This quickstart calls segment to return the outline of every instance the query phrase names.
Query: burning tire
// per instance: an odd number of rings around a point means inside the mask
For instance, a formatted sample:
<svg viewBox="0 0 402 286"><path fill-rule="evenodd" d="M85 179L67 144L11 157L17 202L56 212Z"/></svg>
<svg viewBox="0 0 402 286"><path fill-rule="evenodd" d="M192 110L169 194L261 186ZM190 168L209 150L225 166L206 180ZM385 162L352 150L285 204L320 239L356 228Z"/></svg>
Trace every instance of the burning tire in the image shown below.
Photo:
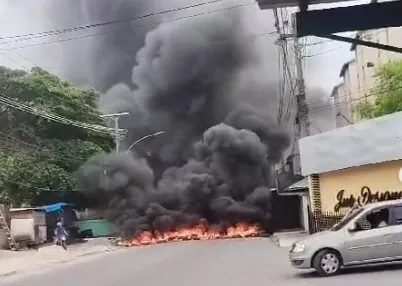
<svg viewBox="0 0 402 286"><path fill-rule="evenodd" d="M317 255L316 254L313 260L313 268L317 271L320 276L332 276L337 274L341 271L342 260L340 256L336 251L328 249L323 249L325 250L321 250Z"/></svg>

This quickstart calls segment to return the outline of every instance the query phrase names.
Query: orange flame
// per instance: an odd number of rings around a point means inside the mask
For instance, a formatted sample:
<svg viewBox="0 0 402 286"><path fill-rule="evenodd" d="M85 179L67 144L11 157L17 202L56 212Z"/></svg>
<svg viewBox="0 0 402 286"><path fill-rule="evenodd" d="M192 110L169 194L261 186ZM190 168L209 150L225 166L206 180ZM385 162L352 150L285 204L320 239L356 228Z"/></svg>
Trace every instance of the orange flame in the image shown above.
<svg viewBox="0 0 402 286"><path fill-rule="evenodd" d="M209 229L208 225L202 223L190 228L184 228L174 231L170 231L162 233L157 233L153 235L151 232L147 231L143 232L136 238L124 240L121 245L128 247L147 245L174 242L194 240L207 240L220 239L239 238L254 237L259 236L261 232L258 226L241 223L231 227L229 227L219 231Z"/></svg>

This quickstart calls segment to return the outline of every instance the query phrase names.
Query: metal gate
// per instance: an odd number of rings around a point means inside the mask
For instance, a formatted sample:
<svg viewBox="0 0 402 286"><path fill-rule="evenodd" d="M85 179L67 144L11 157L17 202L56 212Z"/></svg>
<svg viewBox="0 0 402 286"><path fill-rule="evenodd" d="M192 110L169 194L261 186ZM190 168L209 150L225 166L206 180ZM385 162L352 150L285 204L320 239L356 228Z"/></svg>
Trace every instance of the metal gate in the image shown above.
<svg viewBox="0 0 402 286"><path fill-rule="evenodd" d="M301 199L298 195L290 196L279 196L276 192L272 192L272 219L274 231L286 230L295 229L301 228Z"/></svg>

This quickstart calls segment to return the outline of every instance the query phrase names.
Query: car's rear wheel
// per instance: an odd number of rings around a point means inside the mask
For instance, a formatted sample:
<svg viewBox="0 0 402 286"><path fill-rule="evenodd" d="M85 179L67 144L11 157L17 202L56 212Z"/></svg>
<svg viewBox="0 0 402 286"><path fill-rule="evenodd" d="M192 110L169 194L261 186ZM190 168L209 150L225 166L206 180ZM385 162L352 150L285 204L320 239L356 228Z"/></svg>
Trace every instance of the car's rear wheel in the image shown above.
<svg viewBox="0 0 402 286"><path fill-rule="evenodd" d="M316 270L320 276L330 276L338 274L341 269L341 258L339 254L335 251L334 250L324 249L319 252L315 257L313 262L313 266Z"/></svg>

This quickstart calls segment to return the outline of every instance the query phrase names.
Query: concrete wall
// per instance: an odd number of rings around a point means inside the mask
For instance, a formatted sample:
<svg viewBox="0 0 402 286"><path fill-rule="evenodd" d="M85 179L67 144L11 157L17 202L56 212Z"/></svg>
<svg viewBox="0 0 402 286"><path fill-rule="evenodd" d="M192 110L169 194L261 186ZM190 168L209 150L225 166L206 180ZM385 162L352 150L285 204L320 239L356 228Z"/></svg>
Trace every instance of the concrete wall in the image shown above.
<svg viewBox="0 0 402 286"><path fill-rule="evenodd" d="M355 122L358 120L357 119L353 110L355 110L356 106L357 103L360 96L358 93L360 87L359 86L359 81L358 64L356 60L349 64L349 66L345 73L344 78L344 95L343 100L346 100L348 102L349 116L351 121Z"/></svg>
<svg viewBox="0 0 402 286"><path fill-rule="evenodd" d="M355 47L354 56L354 60L348 64L342 79L342 86L338 92L339 103L344 103L344 105L337 104L343 108L347 104L348 112L343 111L344 115L352 122L357 122L361 120L356 111L356 106L362 102L374 103L377 96L376 90L379 86L379 82L376 76L380 67L383 65L396 60L402 60L402 54L359 45ZM388 28L359 32L360 38L364 40L393 46L402 47L402 27ZM337 126L342 127L344 123L341 118L337 117Z"/></svg>
<svg viewBox="0 0 402 286"><path fill-rule="evenodd" d="M6 234L6 231L4 229L0 229L0 249L8 249L8 242Z"/></svg>
<svg viewBox="0 0 402 286"><path fill-rule="evenodd" d="M339 202L339 191L344 190L342 205L338 210L342 212L348 208L344 205L347 205L355 199L362 204L368 203L367 196L368 190L362 187L368 187L372 195L376 195L377 191L380 199L386 199L402 197L402 160L351 168L320 174L319 178L321 194L322 211L326 211L335 212L335 207Z"/></svg>
<svg viewBox="0 0 402 286"><path fill-rule="evenodd" d="M350 124L351 120L350 119L351 115L348 104L347 95L345 92L345 88L344 84L340 84L336 89L335 93L333 94L335 107L336 111L335 116L336 114L336 118L335 122L336 128L339 128Z"/></svg>
<svg viewBox="0 0 402 286"><path fill-rule="evenodd" d="M354 101L355 99L354 105L359 102L366 101L370 103L374 103L376 96L376 89L379 84L378 78L376 76L379 68L383 65L389 62L402 59L402 54L363 46L357 46L355 50L355 59L357 70L358 88L355 92ZM396 27L394 28L387 28L362 32L361 37L363 40L370 41L393 46L402 47L402 27ZM356 114L355 110L351 110L354 114L353 118L357 121L361 120Z"/></svg>

